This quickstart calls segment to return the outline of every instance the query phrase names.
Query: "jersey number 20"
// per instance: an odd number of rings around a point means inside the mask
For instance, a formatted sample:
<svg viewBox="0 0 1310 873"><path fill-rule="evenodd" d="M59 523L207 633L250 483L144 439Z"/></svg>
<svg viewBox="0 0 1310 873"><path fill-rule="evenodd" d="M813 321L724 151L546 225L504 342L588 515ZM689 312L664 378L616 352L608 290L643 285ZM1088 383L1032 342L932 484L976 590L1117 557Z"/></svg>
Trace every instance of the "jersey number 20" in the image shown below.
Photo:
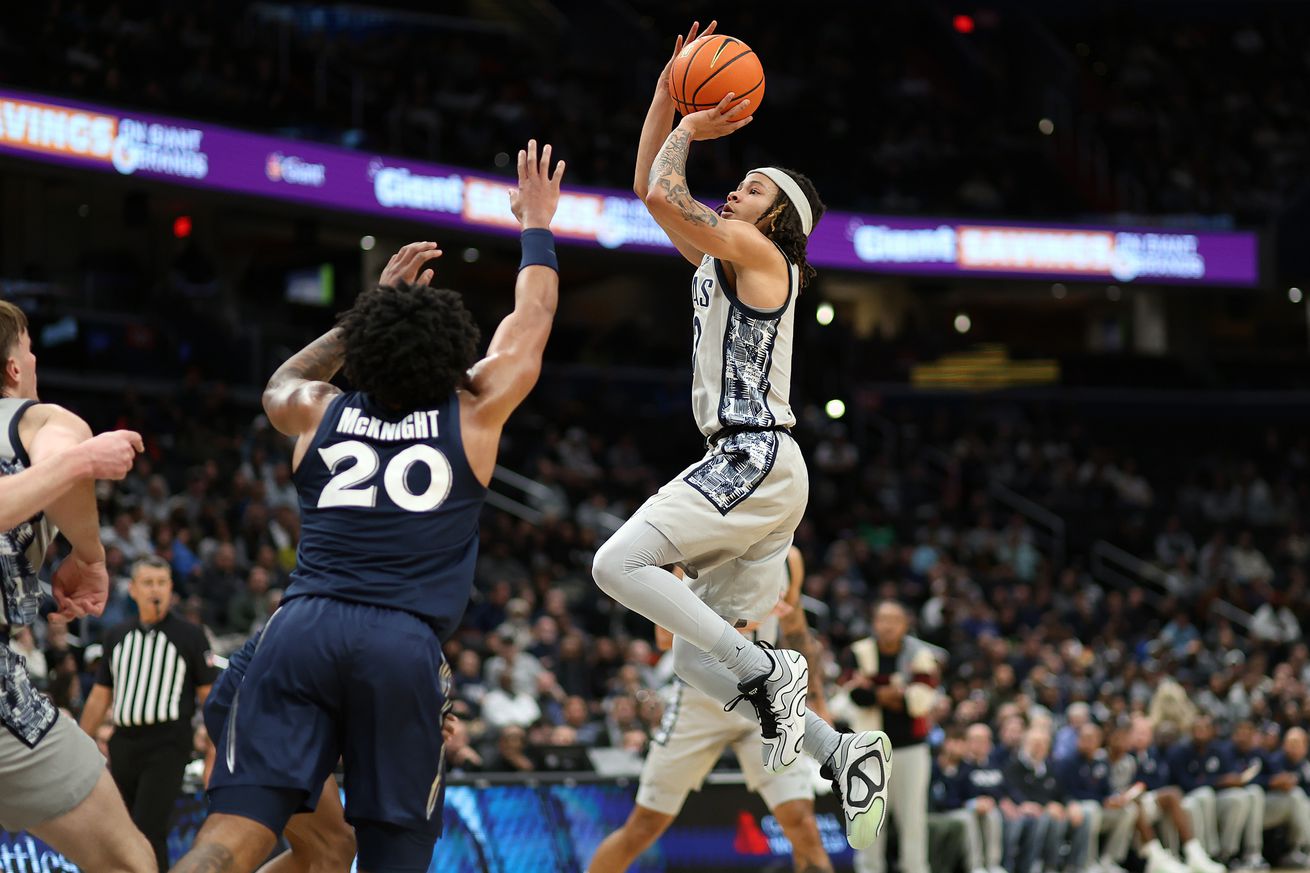
<svg viewBox="0 0 1310 873"><path fill-rule="evenodd" d="M443 453L430 445L416 444L402 451L390 460L383 472L382 483L389 498L401 509L413 512L426 512L434 510L446 500L452 486L452 469ZM352 440L339 443L319 450L323 462L333 475L322 491L317 504L318 508L358 507L371 508L376 505L377 485L363 485L375 477L379 467L379 457L375 449L366 443ZM409 490L408 473L415 464L427 465L430 476L428 487L420 494ZM339 473L338 468L348 459L355 462Z"/></svg>

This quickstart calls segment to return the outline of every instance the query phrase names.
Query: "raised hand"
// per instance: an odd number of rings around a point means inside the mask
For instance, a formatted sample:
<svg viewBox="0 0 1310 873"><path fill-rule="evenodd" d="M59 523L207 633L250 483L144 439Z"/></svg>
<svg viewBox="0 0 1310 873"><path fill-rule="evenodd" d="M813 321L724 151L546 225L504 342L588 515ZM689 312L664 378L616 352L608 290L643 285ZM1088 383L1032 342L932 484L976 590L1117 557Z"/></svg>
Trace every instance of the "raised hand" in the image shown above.
<svg viewBox="0 0 1310 873"><path fill-rule="evenodd" d="M120 430L100 434L84 441L73 450L81 453L90 460L92 478L107 480L122 480L133 467L136 454L143 451L143 441L138 433L126 430Z"/></svg>
<svg viewBox="0 0 1310 873"><path fill-rule="evenodd" d="M550 170L551 144L545 144L538 158L537 141L529 140L526 150L519 150L517 159L518 187L509 191L511 209L522 228L549 228L560 198L560 188L565 166L563 160L557 163L552 177Z"/></svg>
<svg viewBox="0 0 1310 873"><path fill-rule="evenodd" d="M441 257L443 253L436 242L415 242L402 247L388 262L379 279L379 285L394 287L403 284L414 284L429 285L434 276L434 270L430 268L420 271L424 264L433 259Z"/></svg>
<svg viewBox="0 0 1310 873"><path fill-rule="evenodd" d="M749 124L754 116L749 115L750 102L748 98L729 108L735 95L730 91L714 108L685 115L678 126L691 132L692 139L696 141L716 139L730 134Z"/></svg>
<svg viewBox="0 0 1310 873"><path fill-rule="evenodd" d="M717 26L717 20L712 20L703 33L698 33L699 21L693 23L685 38L681 35L676 37L674 51L660 75L656 91L656 96L664 95L672 99L671 82L671 72L674 61L685 45L689 44L699 37L711 35Z"/></svg>

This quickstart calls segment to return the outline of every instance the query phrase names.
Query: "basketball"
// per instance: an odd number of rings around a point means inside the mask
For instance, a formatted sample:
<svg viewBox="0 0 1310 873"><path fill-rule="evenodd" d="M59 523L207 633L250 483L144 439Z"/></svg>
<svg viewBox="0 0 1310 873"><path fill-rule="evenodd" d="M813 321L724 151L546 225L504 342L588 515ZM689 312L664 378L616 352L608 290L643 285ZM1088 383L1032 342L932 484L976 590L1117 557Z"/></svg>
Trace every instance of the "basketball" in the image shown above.
<svg viewBox="0 0 1310 873"><path fill-rule="evenodd" d="M682 115L713 108L730 92L734 93L733 107L744 98L751 100L748 115L759 111L765 88L765 77L759 58L748 45L734 37L715 33L695 40L684 47L675 59L671 72L670 86L676 106Z"/></svg>

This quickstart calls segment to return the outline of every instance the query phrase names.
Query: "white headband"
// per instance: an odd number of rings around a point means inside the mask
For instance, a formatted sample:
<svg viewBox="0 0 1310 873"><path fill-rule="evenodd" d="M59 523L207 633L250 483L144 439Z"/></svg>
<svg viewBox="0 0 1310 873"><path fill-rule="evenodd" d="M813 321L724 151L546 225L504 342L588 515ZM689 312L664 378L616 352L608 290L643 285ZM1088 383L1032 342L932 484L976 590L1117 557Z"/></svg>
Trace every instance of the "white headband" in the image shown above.
<svg viewBox="0 0 1310 873"><path fill-rule="evenodd" d="M784 171L773 167L763 167L751 170L750 173L759 173L769 178L787 195L799 214L803 231L808 238L813 227L812 213L808 200L795 180Z"/></svg>

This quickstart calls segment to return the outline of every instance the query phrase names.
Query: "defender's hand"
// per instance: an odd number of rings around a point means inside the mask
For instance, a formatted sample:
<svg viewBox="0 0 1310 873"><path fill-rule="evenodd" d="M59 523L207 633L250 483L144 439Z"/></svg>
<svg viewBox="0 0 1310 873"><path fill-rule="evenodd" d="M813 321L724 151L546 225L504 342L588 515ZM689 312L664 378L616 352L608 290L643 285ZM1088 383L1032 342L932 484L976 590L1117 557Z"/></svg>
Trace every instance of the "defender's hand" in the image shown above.
<svg viewBox="0 0 1310 873"><path fill-rule="evenodd" d="M441 257L443 253L437 242L415 242L402 247L388 262L379 279L379 285L394 287L404 284L414 284L429 285L434 276L434 270L430 268L419 272L425 263L433 259Z"/></svg>
<svg viewBox="0 0 1310 873"><path fill-rule="evenodd" d="M536 139L531 139L526 150L519 150L517 163L518 175L518 187L509 191L511 210L523 229L536 228L548 229L559 203L561 182L566 162L557 162L552 176L550 169L551 145L546 143L538 157Z"/></svg>

